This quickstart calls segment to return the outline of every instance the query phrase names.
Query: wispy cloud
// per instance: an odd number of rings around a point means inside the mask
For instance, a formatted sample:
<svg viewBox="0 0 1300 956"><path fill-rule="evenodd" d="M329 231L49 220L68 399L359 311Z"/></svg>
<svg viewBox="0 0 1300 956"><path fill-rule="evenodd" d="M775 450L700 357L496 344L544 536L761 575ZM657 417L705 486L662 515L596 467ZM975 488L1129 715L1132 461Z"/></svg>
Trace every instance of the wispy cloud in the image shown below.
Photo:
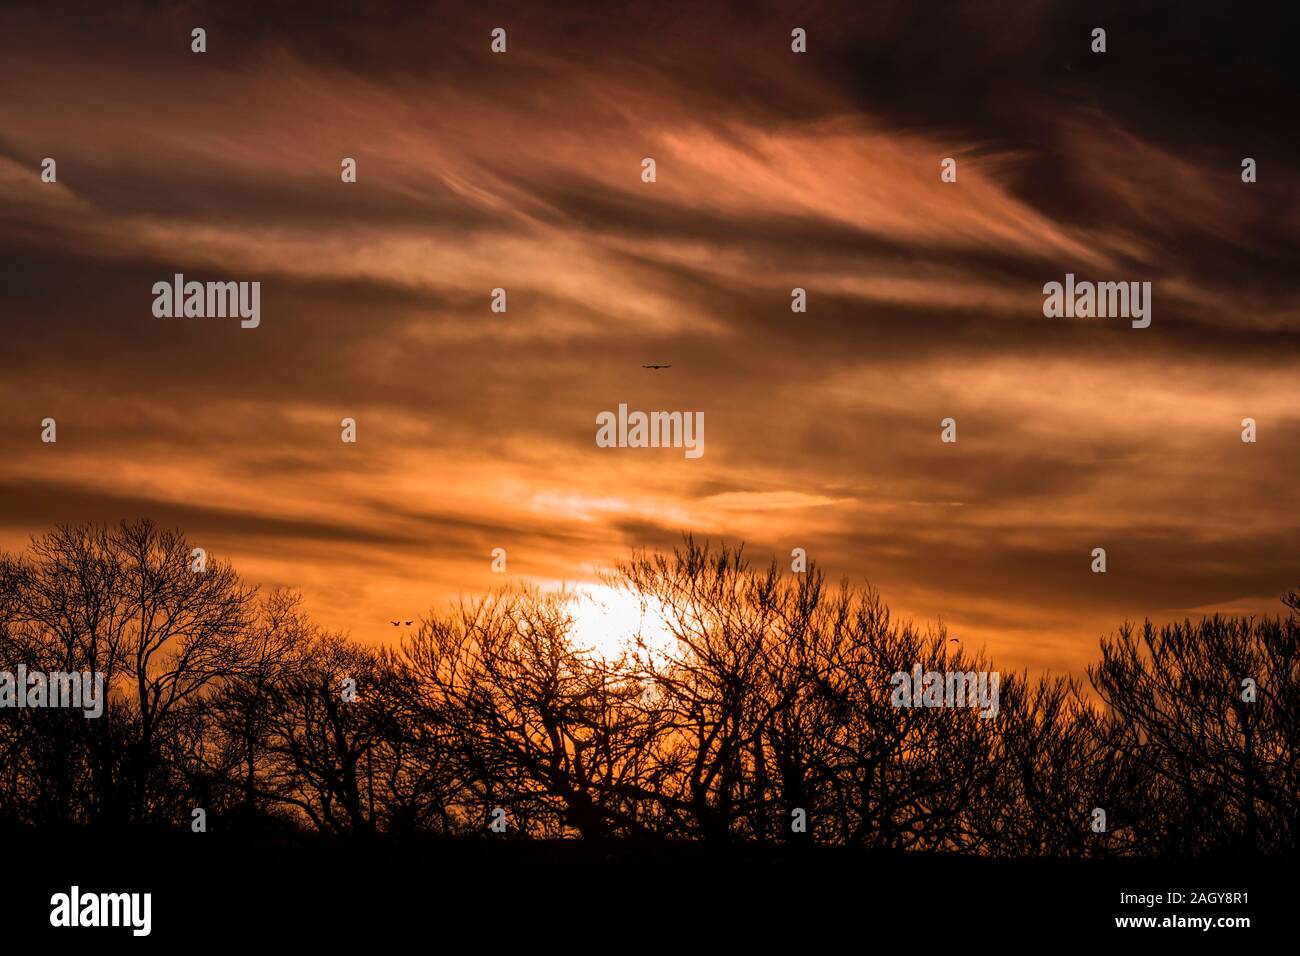
<svg viewBox="0 0 1300 956"><path fill-rule="evenodd" d="M1296 133L1278 120L1297 106L1283 49L1249 23L1224 25L1224 50L1251 50L1255 67L1209 55L1169 64L1140 54L1174 26L1114 8L1110 59L1090 59L1078 15L1061 3L978 4L930 21L902 3L805 17L811 52L789 54L790 10L761 4L743 16L661 5L615 17L600 6L569 14L493 11L511 31L508 56L487 53L488 13L378 6L361 32L325 11L313 32L203 4L174 9L70 7L57 24L27 8L0 12L0 73L25 79L0 99L0 244L5 348L0 351L0 535L10 548L50 522L149 515L215 542L255 579L301 586L326 622L378 640L394 607L411 614L460 590L492 587L491 548L507 548L511 574L569 581L686 528L747 542L760 561L802 546L835 576L869 577L903 613L942 618L1013 665L1077 667L1121 619L1223 606L1265 608L1293 580L1300 555L1290 477L1299 462ZM1041 285L1068 272L1155 283L1155 321L1149 330L1043 319ZM707 455L595 448L595 413L618 405L705 410ZM263 326L152 317L150 286L174 275L263 282ZM1237 166L1245 154L1260 159L1260 183L1243 186ZM1112 555L1105 579L1086 572L1092 546ZM189 54L188 31L202 20L211 52ZM958 419L959 444L938 443L939 420ZM1261 422L1258 446L1237 440L1245 416ZM59 420L58 446L38 442L43 417ZM343 416L359 421L357 445L338 441ZM38 181L43 157L58 159L58 184ZM358 159L359 182L339 182L342 157ZM487 310L494 287L508 289L508 313ZM958 160L958 183L939 182L942 158ZM808 290L808 313L789 311L794 286ZM657 159L658 182L639 181L644 156Z"/></svg>

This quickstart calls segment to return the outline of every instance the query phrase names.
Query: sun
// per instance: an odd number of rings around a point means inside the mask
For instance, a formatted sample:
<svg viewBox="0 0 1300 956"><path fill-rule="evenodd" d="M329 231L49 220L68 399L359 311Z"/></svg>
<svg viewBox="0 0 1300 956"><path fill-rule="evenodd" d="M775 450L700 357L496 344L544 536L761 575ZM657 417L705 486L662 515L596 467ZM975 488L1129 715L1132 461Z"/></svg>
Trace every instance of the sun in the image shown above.
<svg viewBox="0 0 1300 956"><path fill-rule="evenodd" d="M571 639L576 647L590 650L606 658L615 658L635 643L639 636L647 649L662 652L671 647L675 641L659 602L649 598L644 599L633 593L601 584L575 586L572 592L573 600L571 607L574 623Z"/></svg>

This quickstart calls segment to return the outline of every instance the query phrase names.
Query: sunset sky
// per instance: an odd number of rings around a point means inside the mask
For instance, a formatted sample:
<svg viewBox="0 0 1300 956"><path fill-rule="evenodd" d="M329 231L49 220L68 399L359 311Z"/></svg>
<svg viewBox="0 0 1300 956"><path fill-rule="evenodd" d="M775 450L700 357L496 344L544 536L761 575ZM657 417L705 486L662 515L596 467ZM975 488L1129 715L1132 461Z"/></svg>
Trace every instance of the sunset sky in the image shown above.
<svg viewBox="0 0 1300 956"><path fill-rule="evenodd" d="M1005 668L1080 670L1120 622L1224 610L1278 612L1278 594L1300 583L1300 269L1300 74L1289 37L1235 4L1180 4L1137 16L1125 5L983 2L959 8L914 1L876 4L701 4L469 5L470 13L404 3L316 5L266 4L239 15L209 4L5 5L0 20L0 546L13 550L54 523L144 517L179 528L255 582L301 588L315 619L368 642L392 640L389 622L512 580L583 583L637 547L670 547L684 532L740 543L760 562L802 546L832 578L873 583L897 614L942 621ZM1152 282L1153 322L1044 318L1042 286L1070 272L1088 280ZM261 327L242 330L237 319L154 317L151 286L178 273L202 281L261 281ZM618 408L705 412L705 452L596 447L596 415ZM939 443L942 418L958 420L958 443ZM357 419L358 443L340 442L341 418ZM1108 573L1090 573L1092 548L1107 549ZM1258 444L1240 441L1242 418L1258 420ZM808 30L808 53L790 52L792 28ZM508 313L489 311L492 288L507 289ZM492 28L507 29L507 54L489 51ZM1095 26L1108 29L1108 52L1089 52ZM808 313L790 312L793 287L807 289ZM206 28L208 53L190 52L192 28ZM942 158L958 160L958 182L940 182ZM1242 157L1258 161L1258 183L1241 182ZM340 182L342 158L357 159L358 182ZM40 182L42 158L57 160L57 184ZM40 442L43 418L57 419L58 443ZM490 571L496 547L507 549L509 574ZM657 182L641 182L642 158L656 159Z"/></svg>

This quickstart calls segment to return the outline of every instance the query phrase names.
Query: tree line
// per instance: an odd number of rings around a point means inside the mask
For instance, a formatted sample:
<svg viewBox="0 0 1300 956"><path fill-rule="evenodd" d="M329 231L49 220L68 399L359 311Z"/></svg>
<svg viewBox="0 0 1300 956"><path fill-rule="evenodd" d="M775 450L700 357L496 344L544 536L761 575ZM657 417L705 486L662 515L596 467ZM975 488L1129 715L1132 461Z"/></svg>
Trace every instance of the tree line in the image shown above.
<svg viewBox="0 0 1300 956"><path fill-rule="evenodd" d="M1101 640L1099 659L1082 679L1001 674L998 714L987 720L970 708L895 707L890 675L913 670L992 672L993 662L951 640L944 628L895 619L873 588L830 584L813 564L802 575L751 564L739 549L685 539L670 552L635 552L608 580L657 608L674 640L653 645L633 637L617 657L574 645L572 604L566 596L513 586L432 613L394 647L364 646L314 624L292 591L259 592L221 560L195 570L185 535L143 522L60 527L33 539L26 552L0 555L0 671L90 671L104 674L108 689L102 717L88 718L76 709L0 707L0 821L29 827L190 825L195 808L225 831L302 830L353 836L420 833L495 836L491 821L504 821L505 839L762 841L962 852L999 857L1190 856L1224 852L1291 854L1297 847L1300 591L1283 597L1286 614L1123 626Z"/></svg>

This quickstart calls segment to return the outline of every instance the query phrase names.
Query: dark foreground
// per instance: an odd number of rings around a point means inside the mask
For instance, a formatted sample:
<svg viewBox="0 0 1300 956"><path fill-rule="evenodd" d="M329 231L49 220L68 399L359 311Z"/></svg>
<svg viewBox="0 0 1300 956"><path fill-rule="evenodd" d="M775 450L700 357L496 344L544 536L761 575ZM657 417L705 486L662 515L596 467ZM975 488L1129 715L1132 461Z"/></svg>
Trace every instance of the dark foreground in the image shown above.
<svg viewBox="0 0 1300 956"><path fill-rule="evenodd" d="M0 886L9 938L45 935L135 947L324 942L365 953L388 943L433 947L516 944L577 946L583 949L697 949L702 942L763 944L763 949L837 941L874 948L882 944L1055 943L1096 936L1223 947L1293 930L1284 909L1295 871L1293 862L1225 859L1187 862L1099 861L1006 861L817 848L671 846L645 847L480 840L328 841L302 838L240 837L172 831L127 834L41 833L28 830L7 833ZM76 885L82 893L151 892L151 935L137 939L128 928L52 928L51 897ZM1248 917L1252 926L1117 928L1116 917L1192 918ZM1121 902L1121 893L1165 896L1158 906ZM1214 902L1197 896L1215 893L1247 894L1242 902ZM1184 900L1169 906L1171 890Z"/></svg>

